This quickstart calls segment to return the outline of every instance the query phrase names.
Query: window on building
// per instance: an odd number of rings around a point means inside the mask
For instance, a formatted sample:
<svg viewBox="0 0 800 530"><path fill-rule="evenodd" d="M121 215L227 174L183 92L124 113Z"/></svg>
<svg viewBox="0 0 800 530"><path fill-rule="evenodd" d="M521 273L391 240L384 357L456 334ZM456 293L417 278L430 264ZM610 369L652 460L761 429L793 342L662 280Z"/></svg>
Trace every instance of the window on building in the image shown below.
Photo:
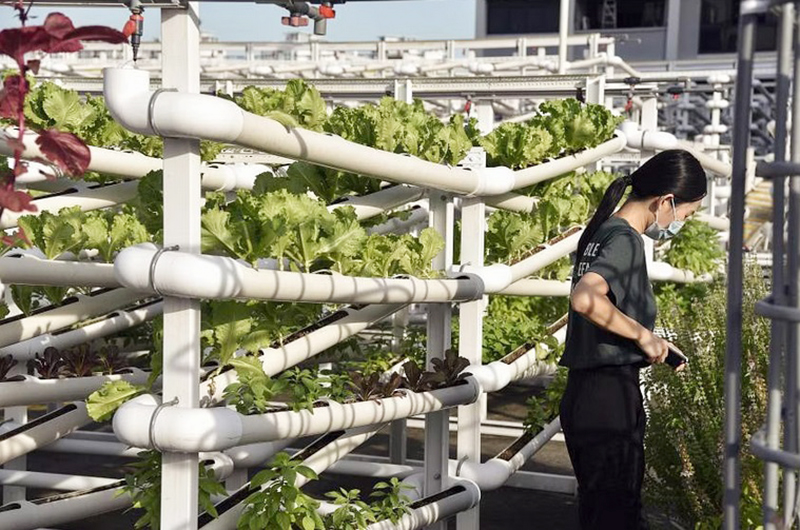
<svg viewBox="0 0 800 530"><path fill-rule="evenodd" d="M558 32L559 18L559 2L552 0L487 0L487 33L491 35L506 34L545 33L553 33Z"/></svg>
<svg viewBox="0 0 800 530"><path fill-rule="evenodd" d="M583 30L660 27L665 26L666 14L666 0L577 0L575 6L576 29Z"/></svg>
<svg viewBox="0 0 800 530"><path fill-rule="evenodd" d="M741 0L702 0L699 43L699 53L735 53L737 49L737 38L740 6ZM756 51L776 50L778 19L773 13L760 15L757 30Z"/></svg>

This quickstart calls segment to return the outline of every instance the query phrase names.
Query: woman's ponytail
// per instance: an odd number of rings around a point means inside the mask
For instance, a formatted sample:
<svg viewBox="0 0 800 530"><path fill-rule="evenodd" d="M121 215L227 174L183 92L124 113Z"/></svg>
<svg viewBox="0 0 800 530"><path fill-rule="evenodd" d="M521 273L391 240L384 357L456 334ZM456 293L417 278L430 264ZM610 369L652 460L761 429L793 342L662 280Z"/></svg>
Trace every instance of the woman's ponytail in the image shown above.
<svg viewBox="0 0 800 530"><path fill-rule="evenodd" d="M632 181L630 176L624 176L616 179L609 185L596 211L587 225L579 241L577 249L578 261L593 236L599 228L614 212L623 197L628 186L630 186Z"/></svg>

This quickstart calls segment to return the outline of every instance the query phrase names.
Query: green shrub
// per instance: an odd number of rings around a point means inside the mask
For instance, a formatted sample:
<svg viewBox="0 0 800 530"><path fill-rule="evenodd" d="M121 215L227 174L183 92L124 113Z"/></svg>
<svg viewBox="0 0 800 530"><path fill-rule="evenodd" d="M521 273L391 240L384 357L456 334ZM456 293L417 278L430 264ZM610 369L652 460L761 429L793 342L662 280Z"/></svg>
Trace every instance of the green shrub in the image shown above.
<svg viewBox="0 0 800 530"><path fill-rule="evenodd" d="M648 425L645 438L647 469L645 481L645 497L647 502L662 511L675 523L701 529L720 528L723 496L722 470L724 443L724 392L727 306L725 281L718 281L709 286L705 297L688 307L676 304L659 307L660 324L672 334L673 342L689 356L690 362L684 373L676 374L666 367L658 366L644 373ZM769 352L770 322L754 314L754 304L766 295L767 287L760 270L755 264L747 264L744 280L742 346L742 452L741 466L743 493L741 506L743 528L759 527L763 463L752 455L748 449L750 437L766 420L766 377Z"/></svg>

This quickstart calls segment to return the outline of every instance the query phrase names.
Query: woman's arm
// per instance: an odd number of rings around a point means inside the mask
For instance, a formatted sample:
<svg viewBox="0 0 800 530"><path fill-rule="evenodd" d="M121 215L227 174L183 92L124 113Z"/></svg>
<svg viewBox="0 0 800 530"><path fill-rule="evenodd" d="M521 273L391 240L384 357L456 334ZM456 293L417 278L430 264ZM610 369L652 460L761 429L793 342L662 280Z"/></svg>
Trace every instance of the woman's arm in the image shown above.
<svg viewBox="0 0 800 530"><path fill-rule="evenodd" d="M602 276L593 272L587 272L581 278L571 293L570 300L572 309L586 318L596 325L611 332L636 342L646 355L649 361L658 363L663 362L668 353L669 343L656 335L636 321L623 313L612 303L608 296L609 288L608 284Z"/></svg>

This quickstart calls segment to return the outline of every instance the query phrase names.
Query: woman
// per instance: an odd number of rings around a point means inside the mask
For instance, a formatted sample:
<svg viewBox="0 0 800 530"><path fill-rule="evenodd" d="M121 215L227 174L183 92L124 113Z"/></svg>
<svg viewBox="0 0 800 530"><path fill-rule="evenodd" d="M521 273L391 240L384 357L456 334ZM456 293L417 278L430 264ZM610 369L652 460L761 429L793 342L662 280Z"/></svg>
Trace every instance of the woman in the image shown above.
<svg viewBox="0 0 800 530"><path fill-rule="evenodd" d="M655 155L630 176L622 177L611 183L579 242L573 276L566 346L560 364L569 368L568 382L560 407L561 422L568 450L578 483L580 525L583 530L616 530L649 528L642 514L641 489L644 473L643 439L646 420L639 383L639 369L650 364L665 361L670 343L652 333L656 317L655 299L647 274L642 234L657 240L667 239L677 234L685 219L697 210L706 192L706 176L699 162L685 150L668 150ZM631 189L628 199L618 211L614 212L629 185Z"/></svg>

